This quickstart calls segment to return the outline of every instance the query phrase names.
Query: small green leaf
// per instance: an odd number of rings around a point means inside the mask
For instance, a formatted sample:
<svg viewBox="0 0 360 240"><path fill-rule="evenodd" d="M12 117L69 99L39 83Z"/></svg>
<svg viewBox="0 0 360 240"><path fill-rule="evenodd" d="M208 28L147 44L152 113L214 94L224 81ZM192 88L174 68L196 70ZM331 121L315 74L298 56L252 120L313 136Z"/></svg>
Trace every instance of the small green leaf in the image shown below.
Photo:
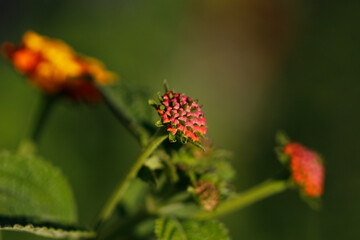
<svg viewBox="0 0 360 240"><path fill-rule="evenodd" d="M10 217L19 217L17 216L28 217L42 221L66 224L71 224L76 222L76 213L75 204L72 192L66 179L60 171L49 163L33 155L17 155L6 152L0 152L0 215Z"/></svg>
<svg viewBox="0 0 360 240"><path fill-rule="evenodd" d="M138 177L144 181L145 182L150 184L154 186L157 186L157 181L158 183L155 172L150 169L150 168L146 166L142 166L138 173Z"/></svg>
<svg viewBox="0 0 360 240"><path fill-rule="evenodd" d="M278 131L276 134L275 139L276 137L276 141L279 145L283 146L290 142L290 140L286 133L283 131Z"/></svg>
<svg viewBox="0 0 360 240"><path fill-rule="evenodd" d="M144 165L148 167L152 170L154 170L163 169L164 167L164 166L159 157L157 156L153 156L149 158L148 158L144 164Z"/></svg>
<svg viewBox="0 0 360 240"><path fill-rule="evenodd" d="M169 141L172 142L176 142L176 136L170 133L169 134Z"/></svg>
<svg viewBox="0 0 360 240"><path fill-rule="evenodd" d="M168 92L169 90L170 89L166 79L165 78L163 83L165 91Z"/></svg>
<svg viewBox="0 0 360 240"><path fill-rule="evenodd" d="M155 124L155 126L160 127L164 126L164 125L161 120L158 120Z"/></svg>
<svg viewBox="0 0 360 240"><path fill-rule="evenodd" d="M163 100L162 96L160 92L157 92L158 99L161 103Z"/></svg>
<svg viewBox="0 0 360 240"><path fill-rule="evenodd" d="M148 104L154 107L157 107L157 103L154 101L156 100L150 99L148 100Z"/></svg>
<svg viewBox="0 0 360 240"><path fill-rule="evenodd" d="M198 141L192 143L194 144L194 145L200 149L205 152L205 149L202 144Z"/></svg>
<svg viewBox="0 0 360 240"><path fill-rule="evenodd" d="M157 219L155 223L155 233L158 239L159 240L230 240L227 230L222 224L217 221L213 220L202 221L190 220L179 220L175 218L170 218L162 217L164 218Z"/></svg>
<svg viewBox="0 0 360 240"><path fill-rule="evenodd" d="M73 239L88 238L92 238L96 235L94 232L70 226L65 226L57 225L49 223L42 223L34 221L24 218L9 218L0 216L0 230L11 231L23 232L27 232L33 234L51 238L69 238ZM30 223L35 222L37 223Z"/></svg>
<svg viewBox="0 0 360 240"><path fill-rule="evenodd" d="M284 151L283 147L276 147L275 150L275 152L279 161L280 161L280 163L286 166L287 166L290 160L289 156L284 153Z"/></svg>
<svg viewBox="0 0 360 240"><path fill-rule="evenodd" d="M304 194L300 194L302 199L308 204L308 206L314 210L321 210L322 206L322 202L321 198L317 197L318 198L314 198L308 197L308 196Z"/></svg>

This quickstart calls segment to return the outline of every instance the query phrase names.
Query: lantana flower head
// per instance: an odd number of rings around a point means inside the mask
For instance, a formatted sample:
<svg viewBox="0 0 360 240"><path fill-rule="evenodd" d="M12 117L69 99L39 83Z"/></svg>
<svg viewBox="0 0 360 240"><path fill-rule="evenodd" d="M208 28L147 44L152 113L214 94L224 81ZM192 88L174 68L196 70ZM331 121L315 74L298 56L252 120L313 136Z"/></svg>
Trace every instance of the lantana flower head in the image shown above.
<svg viewBox="0 0 360 240"><path fill-rule="evenodd" d="M324 167L320 156L315 152L305 147L298 143L294 142L289 142L283 147L284 154L291 158L289 163L291 171L293 181L299 186L307 196L313 198L320 197L323 193L324 178L325 176L324 171Z"/></svg>
<svg viewBox="0 0 360 240"><path fill-rule="evenodd" d="M23 36L21 43L17 46L11 43L3 43L2 48L3 54L12 62L16 70L28 77L31 83L40 89L46 94L50 95L63 94L75 100L91 101L92 102L101 100L101 95L91 80L99 84L105 85L113 83L116 78L115 74L106 70L105 66L102 63L95 59L77 54L74 50L61 40L53 39L40 35L32 31L28 31Z"/></svg>
<svg viewBox="0 0 360 240"><path fill-rule="evenodd" d="M169 139L172 141L176 141L178 138L182 143L191 142L201 146L199 139L205 135L207 131L206 120L199 104L197 100L193 100L189 97L182 93L175 93L174 91L170 91L166 88L166 92L163 96L159 96L160 104L153 104L161 118L161 120L156 124L159 126L165 126L169 134Z"/></svg>

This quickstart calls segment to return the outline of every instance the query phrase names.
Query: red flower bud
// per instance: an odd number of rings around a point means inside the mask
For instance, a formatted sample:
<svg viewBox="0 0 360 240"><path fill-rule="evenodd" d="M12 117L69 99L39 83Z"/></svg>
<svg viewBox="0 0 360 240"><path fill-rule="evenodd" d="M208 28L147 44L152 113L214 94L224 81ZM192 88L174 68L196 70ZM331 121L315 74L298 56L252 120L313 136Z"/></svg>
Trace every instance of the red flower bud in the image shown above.
<svg viewBox="0 0 360 240"><path fill-rule="evenodd" d="M321 196L323 192L324 176L324 167L321 160L319 156L316 152L312 151L298 143L294 142L291 142L284 146L284 153L290 157L290 166L292 173L292 178L295 182L295 183L301 187L307 196L312 197L317 197Z"/></svg>

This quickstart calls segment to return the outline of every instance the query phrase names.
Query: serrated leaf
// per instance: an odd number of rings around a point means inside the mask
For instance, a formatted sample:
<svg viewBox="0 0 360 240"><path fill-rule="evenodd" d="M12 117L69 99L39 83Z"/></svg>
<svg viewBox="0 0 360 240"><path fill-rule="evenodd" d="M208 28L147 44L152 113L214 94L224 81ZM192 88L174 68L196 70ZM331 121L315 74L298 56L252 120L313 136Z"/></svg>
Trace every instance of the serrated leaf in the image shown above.
<svg viewBox="0 0 360 240"><path fill-rule="evenodd" d="M69 238L74 239L87 238L91 238L96 236L94 232L70 226L66 226L56 225L49 223L29 223L32 222L37 222L24 218L16 218L0 217L0 230L13 231L22 232L26 232L45 237L54 238Z"/></svg>
<svg viewBox="0 0 360 240"><path fill-rule="evenodd" d="M200 221L192 220L179 220L175 218L168 218L164 217L159 219L155 221L155 233L158 239L159 240L228 240L230 239L228 235L227 230L222 224L215 220Z"/></svg>
<svg viewBox="0 0 360 240"><path fill-rule="evenodd" d="M75 204L72 192L67 181L60 170L38 157L30 155L17 155L6 152L0 152L0 215L10 217L16 217L21 216L48 222L67 224L71 224L76 222L76 213Z"/></svg>
<svg viewBox="0 0 360 240"><path fill-rule="evenodd" d="M153 128L154 123L158 120L156 113L153 108L149 107L149 100L153 95L148 88L141 87L137 86L138 87L131 86L122 82L115 85L109 85L108 87L104 87L108 93L112 96L114 100L118 105L127 110L134 120L141 124L142 124L148 128ZM150 101L151 105L156 102ZM154 131L155 128L151 130Z"/></svg>
<svg viewBox="0 0 360 240"><path fill-rule="evenodd" d="M184 172L186 174L193 186L196 186L196 183L200 180L209 182L213 184L217 187L220 194L220 200L227 198L232 192L232 187L231 182L235 175L235 171L230 162L232 155L230 152L220 149L206 147L206 152L201 151L200 149L192 145L188 145L175 152L171 161L176 165L182 166L179 170Z"/></svg>

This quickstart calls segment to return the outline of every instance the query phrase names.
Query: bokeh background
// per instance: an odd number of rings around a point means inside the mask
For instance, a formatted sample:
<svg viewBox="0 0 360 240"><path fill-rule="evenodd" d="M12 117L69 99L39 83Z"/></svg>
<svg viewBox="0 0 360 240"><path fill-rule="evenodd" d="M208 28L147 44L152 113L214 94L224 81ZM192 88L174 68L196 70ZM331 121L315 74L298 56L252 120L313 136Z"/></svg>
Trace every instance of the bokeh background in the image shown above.
<svg viewBox="0 0 360 240"><path fill-rule="evenodd" d="M70 0L13 0L0 2L0 42L7 41L18 42L25 31L31 29L48 36L63 39L79 52L102 59L110 69L119 73L124 81L148 88L155 92L162 89L162 81L166 78L171 86L201 100L208 120L209 134L217 146L231 150L234 154L233 163L237 171L236 186L238 190L243 190L271 176L281 168L274 154L274 134L279 129L285 129L291 137L322 153L326 161L327 176L322 211L315 211L299 200L297 193L292 191L267 199L244 210L233 213L222 219L228 226L233 239L275 239L279 240L360 239L360 176L359 172L360 122L359 104L360 100L360 1L248 0L124 0L120 1ZM63 170L72 185L78 206L80 222L89 227L120 177L124 174L139 151L138 145L103 106L81 106L64 102L56 107L50 119L40 145L41 154ZM16 149L20 140L27 134L35 110L39 102L39 92L29 87L4 59L0 59L0 148ZM3 233L4 239L44 239L27 234Z"/></svg>

